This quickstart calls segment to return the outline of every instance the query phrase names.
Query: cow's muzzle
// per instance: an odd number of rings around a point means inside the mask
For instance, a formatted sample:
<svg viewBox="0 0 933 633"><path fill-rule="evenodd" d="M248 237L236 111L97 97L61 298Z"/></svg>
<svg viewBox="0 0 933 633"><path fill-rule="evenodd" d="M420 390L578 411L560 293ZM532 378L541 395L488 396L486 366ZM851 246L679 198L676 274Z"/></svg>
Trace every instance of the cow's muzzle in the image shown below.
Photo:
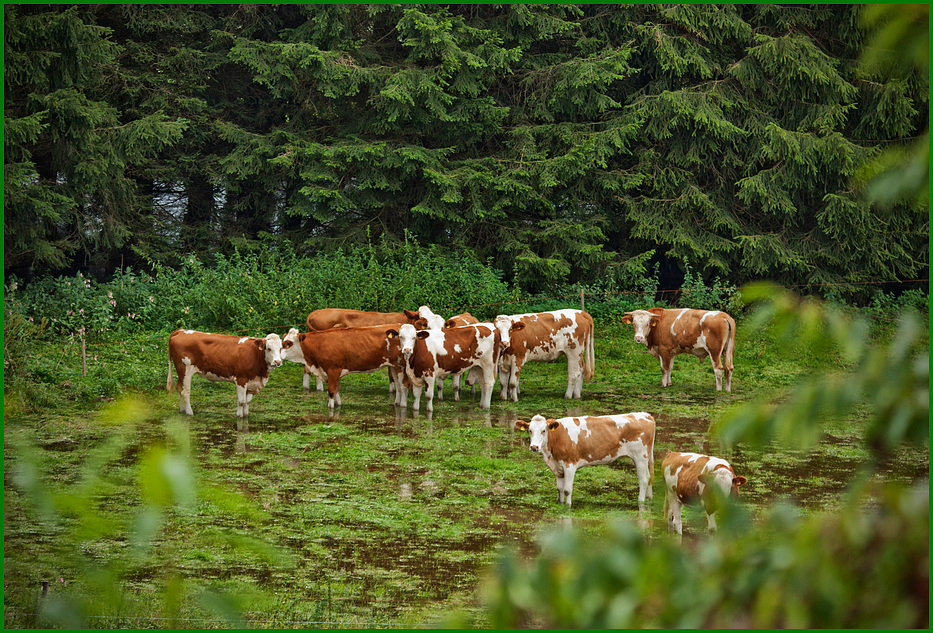
<svg viewBox="0 0 933 633"><path fill-rule="evenodd" d="M536 453L539 452L539 447L536 445L531 445L530 448L531 451Z"/></svg>

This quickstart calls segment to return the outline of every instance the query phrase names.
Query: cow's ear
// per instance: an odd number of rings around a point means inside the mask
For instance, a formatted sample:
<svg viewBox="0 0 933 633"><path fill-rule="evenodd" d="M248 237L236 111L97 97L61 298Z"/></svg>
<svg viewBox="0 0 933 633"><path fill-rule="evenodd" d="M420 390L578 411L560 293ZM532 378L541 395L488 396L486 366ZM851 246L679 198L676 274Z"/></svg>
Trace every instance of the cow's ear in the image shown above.
<svg viewBox="0 0 933 633"><path fill-rule="evenodd" d="M556 419L552 419L547 421L547 427L549 430L553 430L557 428L560 424Z"/></svg>
<svg viewBox="0 0 933 633"><path fill-rule="evenodd" d="M419 318L419 316L418 312L409 310L407 309L403 309L403 312L408 319L412 321L413 321Z"/></svg>
<svg viewBox="0 0 933 633"><path fill-rule="evenodd" d="M455 327L455 323L451 318L444 323L444 329L449 329Z"/></svg>
<svg viewBox="0 0 933 633"><path fill-rule="evenodd" d="M663 314L664 308L656 307L655 308L651 308L647 310L649 312L656 315L660 316Z"/></svg>
<svg viewBox="0 0 933 633"><path fill-rule="evenodd" d="M394 329L388 329L386 332L386 336L388 339L397 338L399 335L398 331Z"/></svg>
<svg viewBox="0 0 933 633"><path fill-rule="evenodd" d="M525 328L525 323L520 321L512 324L510 331L516 331L521 330Z"/></svg>
<svg viewBox="0 0 933 633"><path fill-rule="evenodd" d="M428 338L430 335L430 331L426 330L421 330L417 332L416 337L419 339L423 339L421 340Z"/></svg>
<svg viewBox="0 0 933 633"><path fill-rule="evenodd" d="M284 342L283 340L283 349L290 349L293 345L293 341L289 340L285 340Z"/></svg>
<svg viewBox="0 0 933 633"><path fill-rule="evenodd" d="M747 481L746 477L742 476L735 476L732 482L734 486L739 486L743 485L748 482Z"/></svg>
<svg viewBox="0 0 933 633"><path fill-rule="evenodd" d="M529 422L528 421L520 420L516 420L515 423L515 428L518 430L528 430L529 426Z"/></svg>
<svg viewBox="0 0 933 633"><path fill-rule="evenodd" d="M260 350L265 350L265 340L263 339L253 339L253 341Z"/></svg>
<svg viewBox="0 0 933 633"><path fill-rule="evenodd" d="M627 314L623 315L620 321L621 324L631 324L633 321L632 317L630 314L626 313Z"/></svg>
<svg viewBox="0 0 933 633"><path fill-rule="evenodd" d="M298 338L299 342L303 342L306 336L306 334L304 333L302 333L298 335Z"/></svg>
<svg viewBox="0 0 933 633"><path fill-rule="evenodd" d="M422 318L417 318L413 324L416 330L428 330L428 323L426 319Z"/></svg>
<svg viewBox="0 0 933 633"><path fill-rule="evenodd" d="M651 327L656 327L660 321L659 318L652 318L649 325Z"/></svg>

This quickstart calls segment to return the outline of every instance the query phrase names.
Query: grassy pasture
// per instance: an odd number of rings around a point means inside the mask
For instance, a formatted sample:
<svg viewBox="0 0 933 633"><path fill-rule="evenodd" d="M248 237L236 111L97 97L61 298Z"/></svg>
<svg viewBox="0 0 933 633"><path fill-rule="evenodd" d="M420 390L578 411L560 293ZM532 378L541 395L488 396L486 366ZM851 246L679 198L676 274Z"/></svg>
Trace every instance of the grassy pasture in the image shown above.
<svg viewBox="0 0 933 633"><path fill-rule="evenodd" d="M824 422L824 439L811 451L794 451L778 445L722 447L706 431L728 409L774 393L806 377L840 370L834 351L818 356L801 347L782 349L765 333L747 334L739 323L732 394L716 393L711 363L682 355L674 360L673 387L661 389L659 364L631 339L631 328L597 321L596 380L585 384L582 401L564 401L565 362L525 366L519 403L500 402L496 388L491 411L478 410L479 393L452 403L450 385L432 415L394 408L384 372L342 378L342 408L328 412L325 395L301 393L301 367L290 363L274 371L268 385L252 400L248 422L236 420L234 386L194 378L191 399L194 417L177 415L178 394L165 392L168 339L97 347L86 379L73 349L42 348L30 401L47 405L28 408L14 390L5 399L5 626L39 626L35 613L43 580L51 580L51 594L93 595L102 582L116 589L89 601L99 626L228 626L240 612L252 626L414 626L456 621L453 614L466 613L476 625L485 621L475 590L504 547L533 557L541 531L573 528L596 537L606 517L634 520L649 541L668 538L662 515L661 459L668 450L695 450L724 457L747 479L741 502L752 524L771 504L789 499L802 514L834 509L869 455L861 442L863 418L858 414ZM540 413L550 417L631 412L650 411L657 420L655 496L639 514L634 470L630 462L583 469L575 476L573 509L558 505L554 478L540 457L528 451L528 435L513 430L513 422ZM188 457L198 496L184 508L171 508L142 556L126 535L145 515L146 454L161 447ZM91 507L72 507L56 521L44 520L15 474L28 453L57 507L68 507L68 497L88 499ZM875 476L907 483L928 475L928 452L904 447ZM685 547L695 546L705 535L705 520L697 508L685 511ZM120 418L128 397L138 398L145 406L127 423Z"/></svg>

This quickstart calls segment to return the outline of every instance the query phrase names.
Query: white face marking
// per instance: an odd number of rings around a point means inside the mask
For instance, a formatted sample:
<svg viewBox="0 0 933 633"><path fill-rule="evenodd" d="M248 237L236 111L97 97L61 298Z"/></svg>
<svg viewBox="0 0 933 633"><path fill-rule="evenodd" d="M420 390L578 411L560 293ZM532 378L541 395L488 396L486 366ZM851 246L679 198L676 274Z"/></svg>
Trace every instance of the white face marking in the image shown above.
<svg viewBox="0 0 933 633"><path fill-rule="evenodd" d="M650 312L643 310L635 310L631 314L634 330L634 340L638 343L643 344L647 346L647 338L650 331L650 325L651 321L656 315Z"/></svg>
<svg viewBox="0 0 933 633"><path fill-rule="evenodd" d="M536 415L529 421L529 431L531 436L530 447L532 451L537 452L542 450L547 450L547 420L541 415Z"/></svg>
<svg viewBox="0 0 933 633"><path fill-rule="evenodd" d="M279 335L274 333L270 333L265 338L265 354L266 362L272 367L281 367L283 360L283 342Z"/></svg>
<svg viewBox="0 0 933 633"><path fill-rule="evenodd" d="M501 315L495 316L494 325L499 332L501 341L500 346L504 349L510 345L510 329L512 324L512 320L509 316Z"/></svg>
<svg viewBox="0 0 933 633"><path fill-rule="evenodd" d="M296 328L291 328L283 339L283 348L281 354L281 359L303 364L305 363L304 356L297 338L299 333ZM284 342L291 342L292 344L289 348L284 348Z"/></svg>
<svg viewBox="0 0 933 633"><path fill-rule="evenodd" d="M417 332L412 324L404 324L399 329L399 341L402 354L406 357L409 357L413 352L414 345L417 339Z"/></svg>

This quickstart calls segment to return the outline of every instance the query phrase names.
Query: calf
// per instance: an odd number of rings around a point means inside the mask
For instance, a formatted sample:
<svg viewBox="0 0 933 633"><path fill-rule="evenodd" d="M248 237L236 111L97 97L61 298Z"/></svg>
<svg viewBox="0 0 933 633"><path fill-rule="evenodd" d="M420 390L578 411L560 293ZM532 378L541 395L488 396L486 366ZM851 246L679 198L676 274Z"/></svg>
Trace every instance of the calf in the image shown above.
<svg viewBox="0 0 933 633"><path fill-rule="evenodd" d="M653 450L655 435L655 420L649 413L640 412L606 416L568 417L557 419L546 419L538 414L529 421L517 420L514 428L521 430L529 430L531 434L530 449L534 452L540 452L549 468L555 473L558 492L558 503L565 503L570 507L575 472L583 467L610 463L623 456L630 457L634 461L639 487L638 503L641 509L646 498L653 498L652 487L654 464Z"/></svg>
<svg viewBox="0 0 933 633"><path fill-rule="evenodd" d="M349 373L369 373L385 367L395 368L399 361L398 329L390 325L340 328L302 333L292 327L282 341L283 359L303 363L308 371L315 374L319 379L326 379L328 388L328 408L340 406L340 378Z"/></svg>
<svg viewBox="0 0 933 633"><path fill-rule="evenodd" d="M268 381L270 367L279 367L282 363L282 341L278 334L269 334L264 338L244 337L206 333L180 329L173 332L169 338L169 365L166 389L172 391L172 366L177 374L177 385L180 396L180 412L189 415L194 415L190 403L190 390L192 377L199 373L209 380L232 382L236 383L237 401L237 417L247 417L249 404L252 398Z"/></svg>
<svg viewBox="0 0 933 633"><path fill-rule="evenodd" d="M671 386L672 358L680 353L691 353L701 360L709 355L714 369L717 390L731 392L731 379L733 368L733 354L735 346L735 320L725 312L690 309L673 309L653 308L625 313L620 322L634 324L635 341L645 345L650 353L660 360L662 372L662 387Z"/></svg>
<svg viewBox="0 0 933 633"><path fill-rule="evenodd" d="M581 398L583 380L593 380L595 364L593 347L594 341L594 326L592 316L581 310L565 309L556 311L515 315L498 315L494 322L500 334L502 351L500 382L502 386L501 399L518 401L520 372L525 363L533 361L553 361L563 353L567 359L568 382L564 398Z"/></svg>
<svg viewBox="0 0 933 633"><path fill-rule="evenodd" d="M399 328L400 349L404 362L403 370L414 390L414 409L419 409L422 388L426 386L427 402L426 411L433 411L433 391L435 382L449 375L458 375L476 366L482 370L482 382L480 404L480 409L489 409L499 352L497 330L490 324L475 324L439 330L429 330L416 331L412 325L404 325ZM400 406L406 406L407 394L404 386Z"/></svg>
<svg viewBox="0 0 933 633"><path fill-rule="evenodd" d="M705 510L707 516L708 528L711 532L716 529L715 513L718 509L715 489L724 496L729 495L737 498L739 494L739 487L748 481L744 476L736 476L730 464L723 459L692 453L670 452L661 463L665 484L665 494L664 513L670 529L682 535L682 508L684 504L699 501Z"/></svg>

